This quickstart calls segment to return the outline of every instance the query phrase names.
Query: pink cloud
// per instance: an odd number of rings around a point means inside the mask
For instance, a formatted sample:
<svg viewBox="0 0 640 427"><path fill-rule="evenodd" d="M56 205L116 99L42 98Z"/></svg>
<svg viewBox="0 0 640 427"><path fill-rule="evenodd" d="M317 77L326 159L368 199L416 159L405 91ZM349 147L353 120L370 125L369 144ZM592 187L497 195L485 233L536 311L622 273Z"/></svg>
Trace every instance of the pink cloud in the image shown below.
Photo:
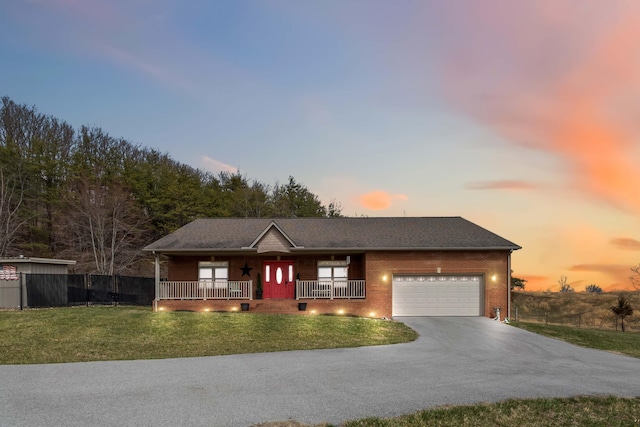
<svg viewBox="0 0 640 427"><path fill-rule="evenodd" d="M394 200L406 201L409 198L403 194L391 194L387 192L383 191L375 191L370 193L359 195L358 200L359 204L365 208L372 210L384 210L390 208Z"/></svg>
<svg viewBox="0 0 640 427"><path fill-rule="evenodd" d="M238 169L234 167L229 165L207 156L202 156L202 164L205 169L216 173L223 172L228 172L234 174L238 172Z"/></svg>

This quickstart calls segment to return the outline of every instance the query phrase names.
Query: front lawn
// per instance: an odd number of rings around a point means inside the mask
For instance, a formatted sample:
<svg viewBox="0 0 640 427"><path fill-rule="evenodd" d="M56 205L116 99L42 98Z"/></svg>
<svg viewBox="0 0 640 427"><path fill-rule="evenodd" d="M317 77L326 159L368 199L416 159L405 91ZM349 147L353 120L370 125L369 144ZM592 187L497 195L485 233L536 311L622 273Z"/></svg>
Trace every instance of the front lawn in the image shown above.
<svg viewBox="0 0 640 427"><path fill-rule="evenodd" d="M341 427L419 427L498 426L538 427L543 426L579 426L583 427L618 426L640 426L640 398L624 398L608 396L609 397L586 397L566 398L514 399L492 404L482 404L436 408L389 419L371 418L346 422Z"/></svg>
<svg viewBox="0 0 640 427"><path fill-rule="evenodd" d="M418 335L404 324L395 321L337 316L283 315L236 313L153 312L148 307L108 307L63 308L15 311L0 311L0 334L2 341L0 348L0 364L24 364L190 357L232 354L363 346L400 343L414 341Z"/></svg>
<svg viewBox="0 0 640 427"><path fill-rule="evenodd" d="M635 357L640 358L640 333L636 332L624 332L608 330L579 328L555 325L548 325L536 323L520 322L512 322L511 325L542 335L563 340L580 346L603 350Z"/></svg>

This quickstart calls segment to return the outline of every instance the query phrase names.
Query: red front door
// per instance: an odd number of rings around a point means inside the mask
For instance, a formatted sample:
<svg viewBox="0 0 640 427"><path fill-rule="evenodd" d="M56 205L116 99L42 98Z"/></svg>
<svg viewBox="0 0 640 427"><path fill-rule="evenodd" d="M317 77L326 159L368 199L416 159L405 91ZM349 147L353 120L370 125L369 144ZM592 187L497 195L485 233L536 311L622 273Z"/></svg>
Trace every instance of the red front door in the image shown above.
<svg viewBox="0 0 640 427"><path fill-rule="evenodd" d="M294 261L268 261L264 263L264 275L265 279L264 294L264 299L268 298L291 299L295 298L295 283L293 269Z"/></svg>

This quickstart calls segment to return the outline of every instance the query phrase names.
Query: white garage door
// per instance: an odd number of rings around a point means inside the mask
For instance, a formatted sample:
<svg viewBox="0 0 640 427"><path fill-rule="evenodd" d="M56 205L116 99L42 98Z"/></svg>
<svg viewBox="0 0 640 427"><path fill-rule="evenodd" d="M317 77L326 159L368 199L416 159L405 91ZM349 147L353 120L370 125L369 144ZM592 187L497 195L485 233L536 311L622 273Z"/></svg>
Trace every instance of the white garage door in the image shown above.
<svg viewBox="0 0 640 427"><path fill-rule="evenodd" d="M478 276L455 276L404 275L393 277L392 306L393 316L477 316L481 315L482 277Z"/></svg>

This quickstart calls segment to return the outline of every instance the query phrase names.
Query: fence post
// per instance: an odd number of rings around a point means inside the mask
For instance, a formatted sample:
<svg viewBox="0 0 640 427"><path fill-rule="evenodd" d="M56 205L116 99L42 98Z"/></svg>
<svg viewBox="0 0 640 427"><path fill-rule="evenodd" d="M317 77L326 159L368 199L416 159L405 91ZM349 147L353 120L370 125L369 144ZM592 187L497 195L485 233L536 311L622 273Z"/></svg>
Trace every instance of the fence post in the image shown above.
<svg viewBox="0 0 640 427"><path fill-rule="evenodd" d="M112 277L113 287L112 285L113 292L114 306L118 306L119 297L118 292L118 276L114 274Z"/></svg>
<svg viewBox="0 0 640 427"><path fill-rule="evenodd" d="M578 328L581 328L581 314L579 314L578 317Z"/></svg>
<svg viewBox="0 0 640 427"><path fill-rule="evenodd" d="M90 279L90 275L88 274L84 274L83 281L84 282L85 294L86 306L88 307L90 303L91 298Z"/></svg>
<svg viewBox="0 0 640 427"><path fill-rule="evenodd" d="M19 299L20 309L22 312L23 308L23 282L24 284L23 278L24 272L20 272L19 281Z"/></svg>

